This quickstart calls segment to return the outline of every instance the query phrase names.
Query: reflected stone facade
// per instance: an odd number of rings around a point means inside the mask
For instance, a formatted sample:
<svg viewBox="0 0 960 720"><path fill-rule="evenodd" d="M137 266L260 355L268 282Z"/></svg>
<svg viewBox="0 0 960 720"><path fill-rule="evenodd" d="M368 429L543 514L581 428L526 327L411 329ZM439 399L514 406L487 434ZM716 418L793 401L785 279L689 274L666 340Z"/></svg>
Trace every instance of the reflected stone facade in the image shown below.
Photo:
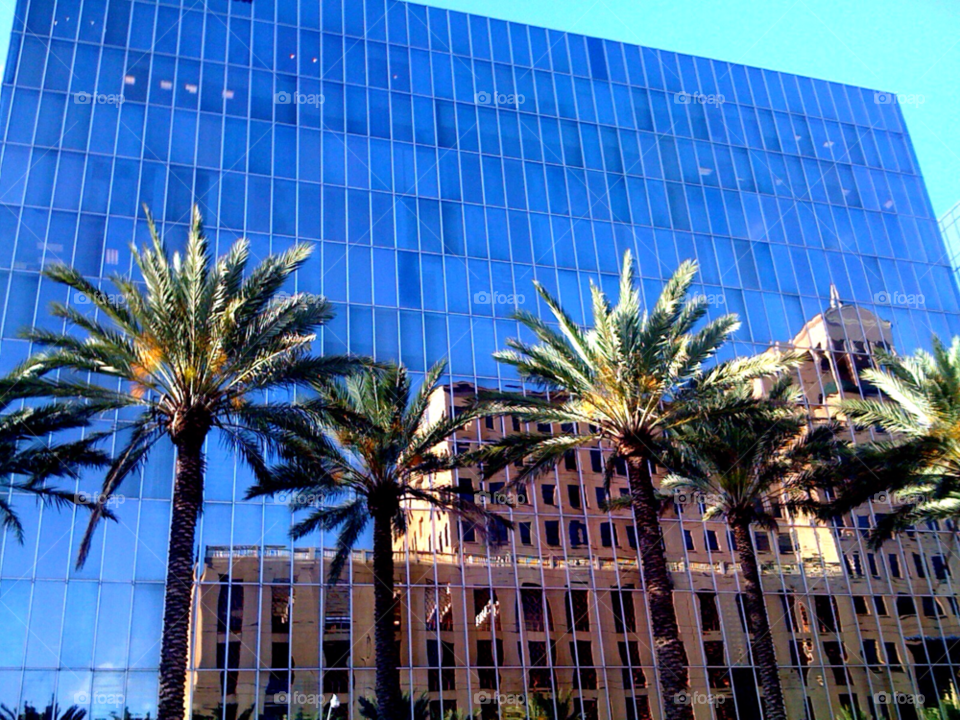
<svg viewBox="0 0 960 720"><path fill-rule="evenodd" d="M396 544L397 584L401 609L396 618L405 690L429 694L435 713L455 708L479 711L485 719L530 695L561 696L570 690L585 718L657 718L659 700L631 513L602 511L604 446L570 455L556 471L532 486L504 492L510 473L482 484L465 471L455 479L462 491L510 516L517 528L498 542L481 542L473 530L448 515L411 505L410 535ZM911 706L885 704L893 694L939 698L955 686L960 655L960 611L952 578L960 570L953 529L931 524L873 551L865 546L866 529L898 499L881 496L834 526L783 514L777 532L756 531L754 535L790 718L829 717L854 704L871 717L916 717ZM355 552L349 582L331 587L323 582L324 553L312 548L208 548L200 592L194 711L209 715L224 696L238 714L258 703L267 716L315 712L318 695L353 699L374 692L371 559L366 551ZM681 632L691 663L691 681L697 718L759 717L761 707L741 607L739 568L725 523L701 521L699 498L680 494L664 508L663 525ZM843 395L875 393L856 379L876 348L891 349L890 324L867 310L835 301L785 346L810 351L797 374L813 419L827 417ZM455 441L457 446L493 440L516 427L509 420L484 421ZM463 382L435 403L435 413L458 405L475 391ZM627 493L626 468L620 467L610 488L614 495ZM576 427L539 428L543 432L577 432ZM254 668L257 647L260 654L260 683Z"/></svg>
<svg viewBox="0 0 960 720"><path fill-rule="evenodd" d="M307 240L317 249L290 289L323 293L338 309L315 349L402 361L416 374L443 357L451 360L448 390L435 409L458 404L476 388L519 385L490 355L521 331L510 315L518 308L544 314L533 280L548 288L579 323L589 321L589 281L616 295L619 260L631 249L648 303L683 258L699 260L699 287L716 312L736 311L744 322L724 356L752 354L789 341L811 352L800 374L813 418L825 418L843 395L869 391L856 377L880 344L907 352L960 331L957 287L899 107L873 90L390 0L19 0L0 97L0 370L9 371L32 350L17 334L25 323L51 324L44 308L55 299L89 311L85 297L69 297L39 276L48 261L69 261L93 279L131 270L130 244L148 239L142 204L149 205L171 247L182 245L194 201L218 250L246 235L257 258ZM500 544L484 544L449 519L412 507L411 535L396 547L402 611L397 619L405 688L429 694L435 714L454 706L492 717L522 696L571 692L586 718L613 720L659 717L660 700L630 515L599 511L598 478L605 447L568 457L552 477L505 499L498 484L460 477L464 493L487 493L518 525ZM344 701L334 715L357 717L357 700L373 687L371 564L360 548L341 587L322 584L332 536L290 543L291 513L283 500L245 501L251 474L227 449L211 440L200 530L190 700L196 719L326 718L323 703L335 693ZM81 705L93 720L155 717L173 450L163 443L116 498L118 520L100 530L85 568L72 569L86 517L14 497L27 536L23 547L5 537L0 560L0 702L12 708ZM887 506L881 498L834 528L785 517L777 534L756 533L791 718L833 719L849 703L879 717L914 719L913 706L874 706L877 693L894 690L934 697L947 691L958 669L955 532L926 526L870 552L863 535ZM724 525L700 522L696 505L682 503L662 517L681 629L691 663L698 719L759 717L759 699L739 610L737 568ZM482 423L459 443L478 442L515 429ZM102 478L89 474L76 488L94 494Z"/></svg>

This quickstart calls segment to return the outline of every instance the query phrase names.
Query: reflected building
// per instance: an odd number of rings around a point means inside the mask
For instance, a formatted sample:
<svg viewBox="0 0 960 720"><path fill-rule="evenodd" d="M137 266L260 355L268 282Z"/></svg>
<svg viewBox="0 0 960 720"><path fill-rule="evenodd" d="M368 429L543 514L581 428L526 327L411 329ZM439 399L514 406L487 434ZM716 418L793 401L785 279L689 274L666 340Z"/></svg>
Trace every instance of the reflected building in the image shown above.
<svg viewBox="0 0 960 720"><path fill-rule="evenodd" d="M468 709L492 719L517 697L572 695L584 718L654 718L660 705L632 513L604 511L603 467L608 449L602 445L570 454L556 470L532 486L505 490L511 471L481 483L469 470L430 482L458 484L464 494L510 517L517 527L505 537L482 540L475 529L446 514L412 504L410 530L395 546L399 607L396 618L404 688L428 694L435 718L451 709ZM918 718L911 706L889 706L881 700L893 693L939 698L955 687L960 659L960 612L952 579L960 566L952 550L956 532L934 522L872 551L864 542L869 527L896 501L882 496L831 526L783 512L776 532L756 529L754 535L790 718L827 718L852 705L871 717ZM200 588L194 710L205 715L225 701L231 718L256 705L269 717L308 715L317 694L345 698L373 695L374 675L371 556L365 551L354 552L349 581L332 587L324 582L324 562L333 555L314 547L208 548ZM695 711L697 717L737 718L761 715L761 701L745 628L738 561L725 523L702 520L697 499L679 496L663 510L663 527L682 637L689 655L692 688L716 701ZM828 417L841 397L876 394L858 379L876 349L891 350L890 323L868 310L832 298L832 304L806 324L787 347L810 351L796 375L813 419ZM527 428L509 418L484 420L451 442L451 451L522 429L559 433L578 433L577 426ZM474 384L463 382L439 393L434 412L454 411L476 392ZM609 492L627 494L627 467L619 466ZM260 654L260 679L254 669L255 647Z"/></svg>
<svg viewBox="0 0 960 720"><path fill-rule="evenodd" d="M258 257L304 239L317 247L292 289L326 294L338 311L315 348L401 361L417 374L442 357L450 358L449 383L436 408L456 407L478 387L518 387L517 379L490 356L520 331L511 314L519 307L542 315L534 279L552 291L578 322L589 321L589 281L616 295L619 261L630 248L647 303L685 257L699 260L698 291L744 322L724 356L753 354L786 342L810 351L799 377L812 415L826 418L842 396L872 392L857 379L876 347L909 352L928 343L930 334L960 335L957 288L900 109L888 93L392 0L18 0L0 98L0 370L9 371L31 351L16 333L26 323L50 324L45 308L52 299L89 311L84 297L69 297L39 276L45 262L69 261L94 279L131 270L130 243L148 239L142 204L150 206L172 248L185 242L191 203L199 203L210 238L220 250L244 235ZM405 687L429 694L434 713L454 707L493 717L503 708L484 699L571 692L584 716L601 720L657 718L660 705L631 516L600 511L603 446L570 455L550 478L503 498L504 478L483 484L468 473L454 479L465 493L483 494L515 521L517 530L491 544L444 516L413 508L410 536L397 547L398 629ZM342 585L323 583L333 537L290 542L291 513L282 499L245 501L251 473L222 445L211 441L200 530L190 696L194 718L319 718L332 693L345 701L336 712L356 718L357 699L373 688L371 563L360 548ZM117 521L101 529L85 568L72 569L86 517L14 498L26 529L24 546L5 538L0 559L0 702L12 708L83 705L94 719L155 716L173 449L160 443L140 475L124 485ZM791 718L831 719L852 703L875 716L914 720L910 706L871 706L882 690L944 694L956 676L958 626L953 529L931 525L870 551L863 535L887 506L879 501L832 528L785 516L778 533L755 534ZM701 522L697 507L680 505L664 511L664 531L695 690L725 699L696 709L699 720L761 714L739 602L739 574L724 525ZM473 444L515 430L511 421L482 423L455 441ZM97 492L99 476L80 479L78 490ZM612 492L627 487L621 466Z"/></svg>

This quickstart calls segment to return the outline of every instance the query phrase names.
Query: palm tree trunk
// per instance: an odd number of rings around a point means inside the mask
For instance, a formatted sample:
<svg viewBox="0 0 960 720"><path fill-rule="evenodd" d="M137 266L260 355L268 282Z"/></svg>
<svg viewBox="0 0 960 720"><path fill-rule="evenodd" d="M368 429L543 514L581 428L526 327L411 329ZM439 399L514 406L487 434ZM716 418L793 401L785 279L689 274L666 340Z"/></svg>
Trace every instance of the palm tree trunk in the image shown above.
<svg viewBox="0 0 960 720"><path fill-rule="evenodd" d="M751 636L751 648L763 690L764 720L787 720L778 667L765 604L758 565L750 535L749 524L741 522L731 523L744 584L745 596L745 606L748 626Z"/></svg>
<svg viewBox="0 0 960 720"><path fill-rule="evenodd" d="M392 513L380 511L374 514L373 547L376 674L376 693L380 720L398 720L402 717L399 666L394 629L394 615L396 603L394 592L394 563L392 533Z"/></svg>
<svg viewBox="0 0 960 720"><path fill-rule="evenodd" d="M185 716L185 700L194 577L194 546L197 521L202 501L203 477L204 470L202 448L206 431L184 432L175 444L177 449L176 472L169 540L160 662L158 720L182 720Z"/></svg>
<svg viewBox="0 0 960 720"><path fill-rule="evenodd" d="M686 653L679 636L679 630L673 599L673 584L668 570L658 513L659 502L656 497L647 458L640 454L631 454L629 458L630 470L629 483L636 520L638 548L654 639L660 683L661 699L665 720L685 720L693 717L692 707L689 703L687 693L689 684Z"/></svg>

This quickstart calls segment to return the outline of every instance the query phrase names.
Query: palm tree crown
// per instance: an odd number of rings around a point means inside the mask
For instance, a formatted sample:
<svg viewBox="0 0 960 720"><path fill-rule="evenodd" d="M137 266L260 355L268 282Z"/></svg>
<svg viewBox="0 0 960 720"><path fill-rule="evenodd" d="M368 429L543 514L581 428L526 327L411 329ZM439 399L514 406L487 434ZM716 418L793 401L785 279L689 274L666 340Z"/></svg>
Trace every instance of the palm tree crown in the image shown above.
<svg viewBox="0 0 960 720"><path fill-rule="evenodd" d="M283 413L283 407L262 404L264 393L327 373L349 370L352 362L342 357L314 357L307 353L317 327L333 317L327 301L304 293L281 297L282 287L312 252L307 245L297 245L281 255L270 256L248 274L249 242L239 239L219 261L211 262L199 214L196 210L185 254L174 253L171 260L151 218L152 247L134 251L134 259L144 279L143 286L122 275L110 278L119 294L107 295L70 266L52 265L44 275L86 297L101 317L91 317L58 302L51 305L52 316L65 319L74 332L60 333L35 327L22 335L45 349L22 365L21 387L32 387L35 394L88 398L101 408L140 409L135 419L121 423L129 438L108 473L102 489L104 499L116 492L123 480L145 460L150 449L165 435L176 441L215 427L223 431L245 459L262 467L259 448L254 440L266 422ZM96 507L77 560L81 565L88 554L93 531L106 509ZM83 382L76 375L47 379L57 369L99 375L101 383Z"/></svg>
<svg viewBox="0 0 960 720"><path fill-rule="evenodd" d="M331 582L338 580L352 549L369 523L373 522L373 549L375 640L377 662L376 693L379 716L385 720L397 720L409 712L400 695L399 674L394 639L393 610L395 606L393 540L407 532L409 505L423 505L454 514L477 526L483 534L491 523L510 524L460 495L458 487L437 477L464 465L463 457L449 453L446 448L450 439L481 416L478 410L454 414L432 412L446 364L440 363L429 370L419 390L414 391L406 368L395 366L360 373L339 381L314 383L318 398L302 405L315 422L288 429L283 446L284 461L250 490L250 496L287 492L292 494L292 509L309 511L293 528L292 534L296 539L316 531L339 529L336 554L328 571Z"/></svg>
<svg viewBox="0 0 960 720"><path fill-rule="evenodd" d="M317 531L339 529L336 554L328 571L329 580L337 581L353 547L371 521L381 514L389 515L395 535L406 533L408 502L423 503L465 519L483 532L490 522L508 524L503 518L464 498L454 484L433 484L436 475L465 466L464 457L447 452L447 441L481 417L477 410L431 418L431 404L446 366L443 361L430 368L419 390L414 391L407 369L396 365L352 375L340 381L314 383L318 398L300 405L316 418L316 423L303 425L283 438L285 461L265 476L249 492L250 497L279 493L291 493L293 510L310 510L291 530L296 540Z"/></svg>
<svg viewBox="0 0 960 720"><path fill-rule="evenodd" d="M267 259L248 272L249 242L240 239L216 262L210 258L199 214L195 209L185 252L169 255L148 213L152 245L132 253L143 284L121 275L110 278L118 294L108 296L71 266L55 265L44 270L48 278L89 299L94 316L58 302L52 306L52 314L67 321L67 333L35 328L23 335L44 349L22 364L20 386L37 395L84 398L103 409L118 410L125 442L108 470L79 551L78 565L86 561L99 520L111 516L107 503L128 476L141 465L160 438L169 437L177 451L160 666L159 720L179 720L183 715L196 525L203 499L203 447L210 429L218 429L257 473L264 469L263 442L269 440L269 429L282 423L293 411L285 404L266 404L265 394L319 376L351 369L355 364L347 358L311 356L308 351L316 329L333 315L325 300L302 293L283 298L280 291L310 254L310 247L300 244Z"/></svg>
<svg viewBox="0 0 960 720"><path fill-rule="evenodd" d="M485 406L490 411L516 415L531 423L579 423L578 433L553 436L518 434L491 448L484 458L493 472L522 457L529 460L515 480L517 483L553 467L567 451L607 441L615 452L606 466L608 480L616 457L659 456L663 435L704 414L706 398L717 400L730 387L779 372L792 362L793 355L766 354L722 363L707 370L705 366L740 325L734 314L726 314L697 328L709 309L704 296L688 296L698 268L695 262L685 261L667 283L651 311L644 311L639 288L635 283L632 253L624 255L617 306L612 306L598 286L591 286L594 325L587 330L578 326L540 284L535 285L560 326L558 331L530 313L521 310L516 317L538 338L537 345L510 338L507 350L495 353L496 359L517 369L522 378L551 393L553 397L488 392ZM715 401L709 406L718 410L722 406Z"/></svg>
<svg viewBox="0 0 960 720"><path fill-rule="evenodd" d="M693 491L705 506L704 520L723 519L732 524L754 525L776 531L781 510L803 510L819 507L815 492L830 484L845 447L840 435L840 425L834 422L812 426L802 405L800 392L786 375L774 383L767 396L754 399L752 383L735 387L728 394L743 401L743 408L735 413L704 418L679 428L671 436L671 472L660 485L667 499L679 491Z"/></svg>
<svg viewBox="0 0 960 720"><path fill-rule="evenodd" d="M893 439L858 445L839 486L839 496L824 512L834 516L847 512L880 494L887 495L896 507L880 520L871 534L871 542L875 547L895 533L926 521L960 519L960 338L955 338L949 347L934 336L931 352L921 350L909 357L900 357L879 350L875 356L880 368L864 370L861 377L879 389L884 399L848 399L841 404L841 411L859 428L873 427L894 435Z"/></svg>

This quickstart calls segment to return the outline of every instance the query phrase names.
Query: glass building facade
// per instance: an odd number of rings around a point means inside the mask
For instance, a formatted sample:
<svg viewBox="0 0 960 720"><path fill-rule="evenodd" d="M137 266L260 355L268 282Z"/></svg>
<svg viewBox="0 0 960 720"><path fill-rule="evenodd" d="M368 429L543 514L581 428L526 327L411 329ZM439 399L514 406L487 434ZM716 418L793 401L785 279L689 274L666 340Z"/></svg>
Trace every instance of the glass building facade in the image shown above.
<svg viewBox="0 0 960 720"><path fill-rule="evenodd" d="M172 247L183 243L194 201L220 251L244 235L260 257L306 239L317 246L295 289L325 294L339 309L317 349L401 360L417 372L444 356L450 358L450 403L476 388L516 382L490 355L520 331L509 315L517 308L543 313L533 280L550 289L578 321L589 321L589 280L614 294L623 250L633 250L648 301L683 258L699 260L700 292L744 321L728 353L745 354L790 342L812 352L800 376L813 416L829 415L835 399L861 390L856 377L876 346L908 351L960 331L957 287L899 107L887 93L389 0L153 0L18 0L0 105L0 286L4 290L0 363L8 371L31 350L16 334L22 325L55 323L44 311L51 299L85 305L39 276L44 263L66 260L94 278L131 270L130 244L148 239L143 204L150 207ZM403 613L397 617L405 688L429 693L433 711L473 708L491 718L520 696L569 691L586 718L657 718L660 703L631 518L599 510L600 447L564 462L553 477L518 498L460 477L466 492L485 492L518 522L504 547L487 547L448 519L412 508L412 535L397 549ZM250 476L229 452L211 442L200 538L190 700L196 718L315 717L332 692L341 696L340 717L357 717L356 698L372 693L371 568L359 550L347 583L332 588L321 582L330 537L290 543L291 513L282 501L242 501ZM913 705L885 703L884 691L942 696L956 680L960 657L953 529L930 525L871 552L862 536L892 499L883 497L834 528L785 516L779 534L756 534L791 718L830 718L851 704L879 717L916 718ZM81 705L98 718L154 715L173 453L163 446L117 502L120 521L103 529L84 569L72 566L86 517L18 499L27 537L22 547L5 535L0 564L0 702L12 708ZM725 529L679 503L663 520L694 691L714 699L695 708L698 718L759 715L759 699L740 612L738 572ZM482 424L460 442L478 442L513 428ZM91 475L78 486L93 493L100 479Z"/></svg>
<svg viewBox="0 0 960 720"><path fill-rule="evenodd" d="M955 271L960 272L960 202L945 213L940 219L940 225L951 264Z"/></svg>

